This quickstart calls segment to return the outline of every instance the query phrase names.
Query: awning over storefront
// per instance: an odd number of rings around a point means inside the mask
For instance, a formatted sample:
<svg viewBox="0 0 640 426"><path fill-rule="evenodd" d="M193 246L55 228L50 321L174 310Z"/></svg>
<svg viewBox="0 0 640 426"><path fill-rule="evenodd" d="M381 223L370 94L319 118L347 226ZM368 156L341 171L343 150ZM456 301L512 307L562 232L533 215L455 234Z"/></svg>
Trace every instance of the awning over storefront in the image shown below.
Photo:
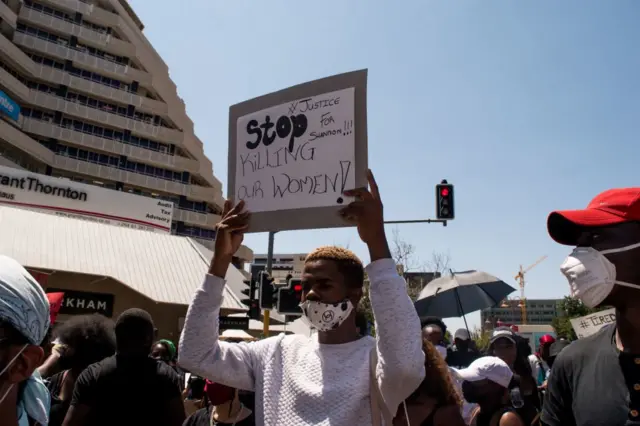
<svg viewBox="0 0 640 426"><path fill-rule="evenodd" d="M189 238L127 228L8 207L0 206L0 253L14 258L26 267L38 270L60 271L109 277L156 302L187 305L206 274L210 258L203 255L194 241ZM246 312L246 308L232 292L225 288L223 309ZM228 269L226 280L235 287L242 286L243 274L233 266Z"/></svg>

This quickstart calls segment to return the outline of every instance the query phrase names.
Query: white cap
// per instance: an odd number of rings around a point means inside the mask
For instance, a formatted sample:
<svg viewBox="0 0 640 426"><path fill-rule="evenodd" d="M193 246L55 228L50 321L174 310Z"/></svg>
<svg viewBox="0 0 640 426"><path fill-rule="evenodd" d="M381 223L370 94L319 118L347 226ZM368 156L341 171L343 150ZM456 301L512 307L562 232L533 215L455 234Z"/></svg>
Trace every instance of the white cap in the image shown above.
<svg viewBox="0 0 640 426"><path fill-rule="evenodd" d="M457 370L457 374L463 381L474 382L486 379L495 383L507 389L513 376L512 372L508 365L498 357L486 356L478 359L473 362L466 369Z"/></svg>
<svg viewBox="0 0 640 426"><path fill-rule="evenodd" d="M454 339L466 340L470 340L470 335L468 330L464 328L459 328L461 329L456 330L454 334Z"/></svg>

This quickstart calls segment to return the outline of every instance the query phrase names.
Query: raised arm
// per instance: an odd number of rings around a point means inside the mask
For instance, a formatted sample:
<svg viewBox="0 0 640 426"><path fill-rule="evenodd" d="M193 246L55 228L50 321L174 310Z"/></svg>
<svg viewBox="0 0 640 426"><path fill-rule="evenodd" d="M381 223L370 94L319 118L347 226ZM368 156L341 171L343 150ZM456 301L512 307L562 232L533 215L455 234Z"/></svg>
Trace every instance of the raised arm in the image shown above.
<svg viewBox="0 0 640 426"><path fill-rule="evenodd" d="M261 360L268 352L268 348L274 345L277 338L267 339L254 343L230 343L219 340L219 326L218 321L225 283L225 276L233 255L242 243L244 231L248 228L249 213L243 210L244 203L240 203L232 208L231 203L227 201L224 208L222 219L217 228L214 256L203 284L197 291L189 307L180 339L178 364L182 367L199 376L239 389L254 391L255 385L255 371L260 369Z"/></svg>
<svg viewBox="0 0 640 426"><path fill-rule="evenodd" d="M420 322L414 306L407 293L405 280L398 273L387 242L384 226L383 209L378 187L370 170L368 176L370 190L363 188L345 192L345 195L353 196L357 199L340 212L346 219L356 223L360 237L368 246L371 262L366 268L370 283L370 298L376 326L377 358L376 374L381 395L389 412L395 414L399 405L419 386L425 376L424 365L425 356L422 349Z"/></svg>

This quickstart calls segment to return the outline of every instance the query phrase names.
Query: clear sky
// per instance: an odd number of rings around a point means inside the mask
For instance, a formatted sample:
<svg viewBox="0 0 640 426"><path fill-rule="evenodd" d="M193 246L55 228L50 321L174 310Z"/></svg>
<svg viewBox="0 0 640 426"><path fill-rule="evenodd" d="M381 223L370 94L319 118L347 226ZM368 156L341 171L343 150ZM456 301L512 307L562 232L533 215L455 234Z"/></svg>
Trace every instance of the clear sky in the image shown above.
<svg viewBox="0 0 640 426"><path fill-rule="evenodd" d="M640 56L637 49L640 38L640 2L632 0L602 1L430 1L326 0L322 2L281 1L129 0L146 26L146 34L167 63L218 177L226 188L229 105L298 83L356 69L368 68L369 163L380 185L387 220L428 218L435 215L434 185L444 178L456 185L456 219L445 228L439 225L401 225L400 235L416 247L418 257L427 261L433 252L449 252L454 270L483 269L516 286L513 278L520 264L527 266L545 254L550 257L529 273L526 294L530 299L564 297L569 289L558 268L570 249L556 244L546 234L546 217L553 209L582 208L599 192L608 188L638 185L637 162L640 157ZM366 261L369 255L354 229L285 232L276 235L275 252L305 252L324 244L348 245ZM267 234L248 235L244 242L256 252L267 252ZM470 327L479 325L478 313L469 316ZM459 327L463 322L454 319L449 327Z"/></svg>

